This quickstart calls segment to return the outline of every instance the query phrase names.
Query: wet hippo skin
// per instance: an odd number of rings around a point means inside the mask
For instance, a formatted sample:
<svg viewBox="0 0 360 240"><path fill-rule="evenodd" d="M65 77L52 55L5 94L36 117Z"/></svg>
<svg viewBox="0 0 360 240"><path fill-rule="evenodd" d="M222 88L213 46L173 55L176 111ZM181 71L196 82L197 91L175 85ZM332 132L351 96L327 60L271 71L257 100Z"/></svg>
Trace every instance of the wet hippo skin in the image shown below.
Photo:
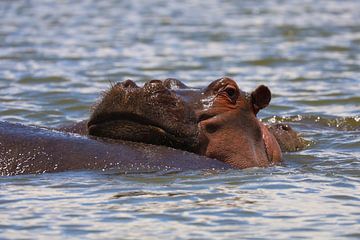
<svg viewBox="0 0 360 240"><path fill-rule="evenodd" d="M260 110L268 105L271 99L271 92L266 86L261 86L251 93L246 93L239 88L234 80L224 77L213 82L204 89L191 89L176 79L156 80L151 80L142 87L137 86L133 81L129 80L116 84L109 89L99 103L94 107L94 111L87 124L87 131L84 122L62 130L109 138L150 143L178 148L221 160L229 163L233 166L239 168L258 166L267 166L271 164L280 162L281 156L278 143L283 151L296 150L299 143L294 140L300 138L290 127L283 124L268 126L258 121L256 115ZM294 141L288 141L293 137Z"/></svg>
<svg viewBox="0 0 360 240"><path fill-rule="evenodd" d="M292 151L301 148L301 139L291 127L284 124L278 124L271 126L264 125L256 117L257 113L268 105L271 99L271 91L265 86L260 86L250 94L241 90L233 79L225 77L212 82L206 89L191 89L176 79L152 80L148 82L141 88L130 80L114 85L104 96L102 100L96 105L88 123L88 134L115 139L145 142L153 144L159 144L194 152L203 155L225 162L236 168L244 168L258 166L267 166L281 161L281 153L279 145L283 151ZM79 127L75 126L75 131ZM82 127L82 132L86 128Z"/></svg>
<svg viewBox="0 0 360 240"><path fill-rule="evenodd" d="M203 90L189 88L176 79L152 80L140 87L130 80L115 84L104 94L101 100L94 108L89 120L71 126L60 128L62 132L0 122L0 170L3 175L22 173L50 172L77 169L115 168L125 172L157 170L175 168L180 170L193 169L225 169L230 167L243 168L259 166L264 167L281 161L281 153L277 138L282 139L287 135L287 130L283 128L280 134L258 121L256 114L270 103L271 93L267 87L261 86L251 93L243 92L232 79L224 77L213 82ZM199 156L203 155L214 159Z"/></svg>
<svg viewBox="0 0 360 240"><path fill-rule="evenodd" d="M225 163L189 152L198 148L198 133L194 109L185 100L190 94L185 98L175 92L159 87L159 81L150 81L142 88L136 89L131 81L126 81L115 85L107 92L94 110L91 119L62 129L62 131L37 127L32 127L4 122L0 122L0 175L10 175L49 172L84 169L116 169L116 171L131 173L138 172L197 170L216 169L228 169L232 167ZM183 86L179 81L169 79L163 83L166 88ZM199 91L185 90L198 96ZM132 90L141 95L133 95ZM148 117L141 117L144 112ZM107 105L101 109L102 104ZM129 91L130 87L134 88ZM188 151L178 150L183 149Z"/></svg>
<svg viewBox="0 0 360 240"><path fill-rule="evenodd" d="M245 92L240 89L234 80L225 77L212 82L204 91L201 101L202 107L196 111L198 116L198 124L200 131L200 154L223 161L237 168L260 167L264 167L281 162L282 159L281 150L275 138L265 125L256 118L257 113L268 105L271 99L271 91L263 84L250 93Z"/></svg>
<svg viewBox="0 0 360 240"><path fill-rule="evenodd" d="M184 151L177 150L172 148L147 144L128 142L120 140L93 139L88 137L41 128L27 126L5 122L0 122L0 176L22 174L26 174L50 172L58 172L70 170L91 169L114 169L118 172L123 173L139 173L159 171L175 171L217 169L229 169L231 166L214 159Z"/></svg>
<svg viewBox="0 0 360 240"><path fill-rule="evenodd" d="M143 88L137 86L132 80L127 80L114 85L105 93L103 98L94 108L94 112L90 118L90 121L84 121L71 125L62 127L58 130L86 135L92 135L116 139L120 139L132 141L145 142L177 148L199 153L199 130L197 125L199 116L193 116L199 114L206 109L209 112L208 108L216 98L216 91L213 91L213 96L209 96L211 90L220 80L224 83L234 80L227 78L222 78L214 82L204 89L198 89L190 88L178 80L174 79L166 79L165 81L155 80L148 81ZM301 150L305 145L303 139L287 124L279 124L265 125L268 129L275 137L283 152ZM175 136L171 137L171 133L167 134L162 134L163 131L158 128L151 126L150 122L157 122L165 126L171 132L176 132L184 137ZM144 118L150 124L137 124L137 122L142 120L138 118ZM240 91L235 82L236 91ZM177 140L171 143L170 138ZM256 113L260 110L261 109L256 109ZM173 107L170 105L178 105Z"/></svg>

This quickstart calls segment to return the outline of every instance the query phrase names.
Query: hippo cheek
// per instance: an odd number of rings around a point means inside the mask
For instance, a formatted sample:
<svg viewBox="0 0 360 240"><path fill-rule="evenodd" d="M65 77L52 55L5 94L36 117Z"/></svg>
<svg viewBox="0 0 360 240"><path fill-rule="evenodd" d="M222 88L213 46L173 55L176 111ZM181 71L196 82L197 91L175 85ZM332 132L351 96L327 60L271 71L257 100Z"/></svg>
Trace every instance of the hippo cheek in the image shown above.
<svg viewBox="0 0 360 240"><path fill-rule="evenodd" d="M148 124L125 120L114 120L116 121L111 121L95 124L90 125L88 129L89 135L100 137L123 140L128 141L139 142L157 145L163 145L177 149L181 149L194 152L198 147L198 139L197 135L187 136L178 136L171 133L160 127Z"/></svg>

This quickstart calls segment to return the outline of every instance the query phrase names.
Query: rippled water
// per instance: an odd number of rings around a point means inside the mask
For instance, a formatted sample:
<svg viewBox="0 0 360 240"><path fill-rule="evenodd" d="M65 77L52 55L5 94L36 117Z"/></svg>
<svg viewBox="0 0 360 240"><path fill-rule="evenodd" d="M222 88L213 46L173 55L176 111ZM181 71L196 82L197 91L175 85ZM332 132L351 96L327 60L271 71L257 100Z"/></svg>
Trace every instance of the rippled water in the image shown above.
<svg viewBox="0 0 360 240"><path fill-rule="evenodd" d="M285 155L285 165L264 169L235 170L215 173L201 172L189 172L166 174L120 175L113 172L97 172L91 171L9 177L0 177L0 238L33 238L40 239L69 237L83 239L204 239L215 238L282 239L305 238L327 239L342 238L360 238L360 1L214 1L103 1L18 0L0 2L0 120L48 126L56 126L87 118L90 107L111 82L130 78L140 83L153 78L176 77L193 86L204 86L211 81L224 75L232 76L244 90L249 90L262 83L270 87L274 95L271 106L261 113L264 122L288 122L312 144L305 150Z"/></svg>

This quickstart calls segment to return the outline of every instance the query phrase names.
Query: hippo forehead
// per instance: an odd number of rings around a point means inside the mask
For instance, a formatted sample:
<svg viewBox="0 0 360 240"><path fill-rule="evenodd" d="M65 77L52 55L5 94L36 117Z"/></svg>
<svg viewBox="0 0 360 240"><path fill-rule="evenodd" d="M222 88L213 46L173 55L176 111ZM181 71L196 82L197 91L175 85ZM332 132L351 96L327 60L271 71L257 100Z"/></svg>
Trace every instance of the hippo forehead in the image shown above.
<svg viewBox="0 0 360 240"><path fill-rule="evenodd" d="M208 92L218 91L223 88L229 85L231 85L238 89L240 89L239 88L236 82L232 79L228 77L222 77L210 83L205 89L205 93Z"/></svg>
<svg viewBox="0 0 360 240"><path fill-rule="evenodd" d="M203 89L201 98L199 99L201 103L201 107L196 109L200 110L204 110L209 109L216 107L214 104L221 92L228 89L232 91L236 95L236 99L233 100L242 100L249 101L251 98L251 94L247 92L241 90L236 82L232 79L228 77L222 77L210 83L207 87ZM227 105L225 104L227 103L223 102L217 105L217 106L221 107Z"/></svg>
<svg viewBox="0 0 360 240"><path fill-rule="evenodd" d="M127 80L116 84L108 93L113 93L118 94L119 91L127 96L120 101L127 101L131 104L138 105L138 106L146 104L150 107L153 105L157 105L157 110L161 109L162 114L166 114L170 109L167 106L172 105L178 107L181 105L185 105L190 109L196 112L215 107L213 104L220 92L227 88L231 87L237 94L240 100L250 100L251 96L249 93L242 91L234 80L228 77L222 77L212 82L206 87L201 89L197 88L191 88L179 80L174 78L168 78L162 81L155 79L148 81L141 87L131 80ZM158 98L154 97L154 94L161 93L164 95L169 95L166 97ZM182 115L183 114L183 110L176 113ZM226 105L221 103L219 107ZM108 99L113 100L113 96ZM163 94L163 93L167 92L167 94ZM172 115L176 115L174 112Z"/></svg>
<svg viewBox="0 0 360 240"><path fill-rule="evenodd" d="M222 77L210 83L203 91L203 95L209 95L216 94L220 91L227 87L232 87L241 94L241 96L248 98L250 97L250 94L242 90L238 85L235 80L232 79L228 77Z"/></svg>

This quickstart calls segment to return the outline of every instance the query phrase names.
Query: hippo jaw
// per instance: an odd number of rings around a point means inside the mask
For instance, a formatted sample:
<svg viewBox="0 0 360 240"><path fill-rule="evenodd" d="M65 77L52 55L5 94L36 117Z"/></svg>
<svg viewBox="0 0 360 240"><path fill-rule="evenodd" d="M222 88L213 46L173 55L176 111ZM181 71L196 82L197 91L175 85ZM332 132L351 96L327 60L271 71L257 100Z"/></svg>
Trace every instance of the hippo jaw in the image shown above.
<svg viewBox="0 0 360 240"><path fill-rule="evenodd" d="M194 139L187 137L181 137L171 133L170 130L165 128L141 115L136 115L132 113L124 112L120 112L107 115L101 115L96 119L92 119L88 124L88 133L94 136L138 142L149 143L147 144L163 145L183 149L192 149L194 144Z"/></svg>
<svg viewBox="0 0 360 240"><path fill-rule="evenodd" d="M133 81L129 80L117 84L111 87L104 95L101 101L96 105L88 123L88 133L93 136L139 142L158 145L163 145L179 149L190 151L195 151L198 146L198 133L195 114L193 108L177 94L171 88L187 87L178 81L173 79L169 79L164 81L154 80L145 83L144 87L138 87Z"/></svg>

